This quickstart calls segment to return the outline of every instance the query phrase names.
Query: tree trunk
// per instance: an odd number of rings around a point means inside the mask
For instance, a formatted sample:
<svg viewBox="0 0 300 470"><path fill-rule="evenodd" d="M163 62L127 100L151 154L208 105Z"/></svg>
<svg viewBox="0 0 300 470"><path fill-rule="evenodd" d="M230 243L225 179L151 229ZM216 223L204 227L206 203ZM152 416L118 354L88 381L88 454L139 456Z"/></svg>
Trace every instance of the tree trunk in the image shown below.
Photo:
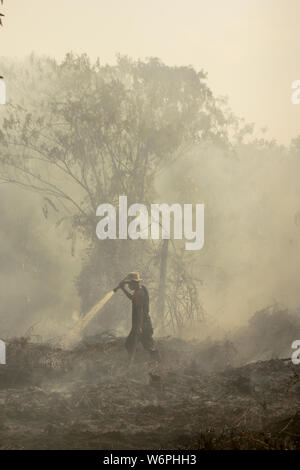
<svg viewBox="0 0 300 470"><path fill-rule="evenodd" d="M167 240L163 240L161 251L160 277L159 289L158 290L157 313L158 315L160 328L163 333L166 325L165 312L165 302L166 280L167 269L168 249L168 244L169 240L165 239Z"/></svg>

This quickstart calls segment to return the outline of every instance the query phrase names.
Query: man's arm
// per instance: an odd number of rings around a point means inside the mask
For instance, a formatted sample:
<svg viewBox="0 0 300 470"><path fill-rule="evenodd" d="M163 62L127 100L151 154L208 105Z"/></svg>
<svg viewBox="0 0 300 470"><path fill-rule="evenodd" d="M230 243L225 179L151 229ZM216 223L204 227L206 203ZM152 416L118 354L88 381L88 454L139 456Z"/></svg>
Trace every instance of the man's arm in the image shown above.
<svg viewBox="0 0 300 470"><path fill-rule="evenodd" d="M128 299L132 301L133 297L133 295L128 292L125 288L125 283L123 282L122 281L119 285L119 287L124 293L128 298Z"/></svg>

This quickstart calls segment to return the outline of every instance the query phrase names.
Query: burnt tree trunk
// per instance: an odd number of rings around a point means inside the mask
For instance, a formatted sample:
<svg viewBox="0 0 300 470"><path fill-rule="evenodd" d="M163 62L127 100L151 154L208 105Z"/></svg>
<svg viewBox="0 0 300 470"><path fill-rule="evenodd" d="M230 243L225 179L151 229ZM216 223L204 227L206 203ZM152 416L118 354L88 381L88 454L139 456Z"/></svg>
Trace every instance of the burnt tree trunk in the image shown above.
<svg viewBox="0 0 300 470"><path fill-rule="evenodd" d="M169 239L164 239L162 245L161 251L160 272L160 276L158 294L157 309L159 324L162 331L163 332L165 328L166 324L165 311L165 307L166 285L167 263L168 255L168 245Z"/></svg>

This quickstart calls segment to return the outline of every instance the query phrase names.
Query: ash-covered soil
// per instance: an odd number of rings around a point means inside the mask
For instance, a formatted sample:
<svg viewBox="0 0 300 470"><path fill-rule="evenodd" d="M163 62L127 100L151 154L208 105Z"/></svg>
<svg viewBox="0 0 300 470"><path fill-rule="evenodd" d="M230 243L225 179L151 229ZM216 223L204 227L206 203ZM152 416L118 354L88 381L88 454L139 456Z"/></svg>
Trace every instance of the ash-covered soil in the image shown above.
<svg viewBox="0 0 300 470"><path fill-rule="evenodd" d="M293 365L290 360L275 359L241 365L237 363L235 347L227 341L208 345L167 338L158 341L161 357L160 367L150 363L146 353L139 348L134 367L128 372L124 339L107 334L85 340L69 352L44 344L31 343L24 339L11 340L7 349L7 365L0 367L0 449L235 449L300 449L300 366ZM160 374L161 380L157 380L156 373Z"/></svg>

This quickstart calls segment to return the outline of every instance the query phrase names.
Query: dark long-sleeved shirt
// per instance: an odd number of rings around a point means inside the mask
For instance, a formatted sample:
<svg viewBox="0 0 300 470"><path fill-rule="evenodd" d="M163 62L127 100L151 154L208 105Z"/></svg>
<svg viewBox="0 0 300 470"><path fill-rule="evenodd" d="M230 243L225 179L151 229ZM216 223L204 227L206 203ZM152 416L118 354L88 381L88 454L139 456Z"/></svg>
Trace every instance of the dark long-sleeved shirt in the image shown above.
<svg viewBox="0 0 300 470"><path fill-rule="evenodd" d="M144 286L140 286L137 290L136 289L132 295L125 289L123 290L127 296L132 302L132 329L136 331L142 329L146 318L148 320L149 312L149 298L147 290Z"/></svg>

